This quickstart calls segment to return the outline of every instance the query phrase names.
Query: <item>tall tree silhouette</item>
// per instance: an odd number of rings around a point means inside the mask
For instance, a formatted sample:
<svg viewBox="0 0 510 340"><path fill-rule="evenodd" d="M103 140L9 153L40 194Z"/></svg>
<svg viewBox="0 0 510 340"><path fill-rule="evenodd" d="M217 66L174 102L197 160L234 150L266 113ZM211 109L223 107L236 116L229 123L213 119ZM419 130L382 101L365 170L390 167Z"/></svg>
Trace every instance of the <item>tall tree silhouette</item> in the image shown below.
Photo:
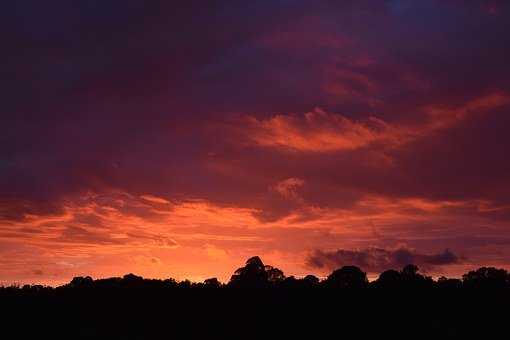
<svg viewBox="0 0 510 340"><path fill-rule="evenodd" d="M277 284L283 281L285 277L283 273L280 269L270 266L266 266L258 256L255 256L247 260L246 265L236 270L234 274L230 279L229 286L233 287L252 288L262 288Z"/></svg>

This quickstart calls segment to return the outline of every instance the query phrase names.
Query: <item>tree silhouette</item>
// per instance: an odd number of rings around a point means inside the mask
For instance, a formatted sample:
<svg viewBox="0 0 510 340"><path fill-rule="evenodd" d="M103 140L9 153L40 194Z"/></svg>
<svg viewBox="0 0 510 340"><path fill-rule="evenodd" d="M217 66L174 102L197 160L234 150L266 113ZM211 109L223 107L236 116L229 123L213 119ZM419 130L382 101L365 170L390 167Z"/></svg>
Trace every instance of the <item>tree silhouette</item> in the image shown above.
<svg viewBox="0 0 510 340"><path fill-rule="evenodd" d="M89 276L85 276L87 277L74 277L71 281L68 286L71 288L89 288L93 286L94 280Z"/></svg>
<svg viewBox="0 0 510 340"><path fill-rule="evenodd" d="M369 283L366 274L359 268L355 266L345 266L334 271L323 281L313 275L297 278L293 276L286 277L281 269L265 264L257 255L247 260L245 266L239 268L235 271L227 285L222 284L217 278L210 278L198 283L185 280L179 282L171 278L162 280L144 278L131 273L123 276L95 280L89 276L79 277L74 277L68 284L55 288L39 285L31 285L0 287L0 294L46 294L53 291L67 291L74 290L83 292L85 288L89 291L95 290L138 289L150 291L178 288L184 289L203 288L226 288L230 287L255 288L265 288L272 287L282 289L326 287L335 288L361 288L370 287L386 289L427 289L435 287L446 289L480 288L491 289L510 288L510 275L506 270L492 267L482 267L464 274L461 280L454 278L441 277L435 282L431 277L419 273L419 268L413 264L406 265L399 271L391 269L381 273L377 279Z"/></svg>
<svg viewBox="0 0 510 340"><path fill-rule="evenodd" d="M464 287L469 288L497 289L506 288L510 288L510 276L507 271L503 269L499 269L492 267L482 267L474 271L471 271L463 275L463 283Z"/></svg>
<svg viewBox="0 0 510 340"><path fill-rule="evenodd" d="M261 259L257 256L247 259L246 265L236 270L229 283L230 287L234 287L255 288L266 287L268 282L268 276L265 270L265 267Z"/></svg>
<svg viewBox="0 0 510 340"><path fill-rule="evenodd" d="M265 267L265 273L266 271L268 281L273 284L277 284L282 282L285 278L284 272L279 269L274 267L267 265Z"/></svg>
<svg viewBox="0 0 510 340"><path fill-rule="evenodd" d="M209 278L204 281L203 286L206 288L221 288L222 286L221 282L216 278Z"/></svg>
<svg viewBox="0 0 510 340"><path fill-rule="evenodd" d="M404 267L400 272L401 276L401 280L402 288L409 288L416 289L427 288L431 288L434 286L434 282L431 277L422 275L418 273L419 269L416 265L410 264Z"/></svg>
<svg viewBox="0 0 510 340"><path fill-rule="evenodd" d="M345 266L341 268L336 270L328 276L325 282L325 286L331 288L364 288L368 286L368 280L365 272L355 266Z"/></svg>
<svg viewBox="0 0 510 340"><path fill-rule="evenodd" d="M312 275L307 275L302 279L300 280L301 284L304 288L312 288L318 286L320 281L316 276Z"/></svg>
<svg viewBox="0 0 510 340"><path fill-rule="evenodd" d="M438 288L449 289L457 289L462 288L463 284L462 280L451 278L447 278L443 276L441 276L437 281L436 285Z"/></svg>
<svg viewBox="0 0 510 340"><path fill-rule="evenodd" d="M232 287L253 288L262 288L274 286L284 281L285 277L283 273L280 269L264 264L258 256L255 256L247 260L246 265L236 270L228 285Z"/></svg>
<svg viewBox="0 0 510 340"><path fill-rule="evenodd" d="M404 277L408 277L411 278L416 276L419 270L419 269L416 265L412 264L408 264L402 268L401 273Z"/></svg>
<svg viewBox="0 0 510 340"><path fill-rule="evenodd" d="M356 266L345 266L334 271L323 281L311 274L304 277L285 276L280 269L263 263L259 257L251 257L242 268L236 270L228 284L224 285L216 278L209 278L201 282L149 279L132 274L116 277L95 280L88 276L73 278L70 283L56 288L33 285L0 287L2 310L13 316L9 321L1 317L3 329L16 321L15 332L27 330L32 332L16 338L29 338L78 339L129 339L166 338L170 323L173 335L178 328L184 336L229 338L232 334L246 338L264 339L305 336L326 337L330 334L320 334L321 327L342 320L339 336L346 338L359 336L360 327L367 327L362 331L369 336L382 335L398 339L397 333L407 337L418 329L425 338L440 334L453 338L473 336L481 338L495 338L495 325L505 325L507 315L498 311L510 304L510 294L503 290L495 294L482 294L480 299L471 291L480 288L510 288L509 276L507 270L483 267L465 274L463 280L441 277L436 281L420 273L416 265L408 265L400 270L386 270L376 280L369 283L366 274ZM396 334L393 327L384 328L398 321L400 325ZM270 289L229 289L233 287ZM343 288L339 289L319 289L319 287ZM280 326L276 332L269 326ZM389 295L385 289L394 289ZM330 313L331 307L336 308L334 313ZM57 328L55 320L61 321ZM405 290L414 289L410 294Z"/></svg>
<svg viewBox="0 0 510 340"><path fill-rule="evenodd" d="M390 269L380 274L380 275L377 280L373 283L373 286L378 287L376 288L395 289L402 288L403 284L401 274L400 272L392 269Z"/></svg>

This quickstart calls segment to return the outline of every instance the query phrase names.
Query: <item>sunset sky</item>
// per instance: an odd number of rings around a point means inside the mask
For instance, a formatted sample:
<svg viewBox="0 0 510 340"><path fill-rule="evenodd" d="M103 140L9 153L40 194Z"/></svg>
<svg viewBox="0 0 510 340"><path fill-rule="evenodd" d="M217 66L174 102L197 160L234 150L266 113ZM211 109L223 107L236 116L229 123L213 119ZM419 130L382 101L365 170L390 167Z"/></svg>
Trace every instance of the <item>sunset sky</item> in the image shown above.
<svg viewBox="0 0 510 340"><path fill-rule="evenodd" d="M37 282L55 285L85 274L97 278L134 273L145 277L201 280L214 276L224 281L251 256L259 255L264 262L279 267L288 275L325 275L338 266L355 264L373 276L383 270L414 262L429 275L457 276L472 268L485 265L510 268L510 1L423 0L350 1L310 0L207 1L77 0L15 0L0 4L0 90L0 284Z"/></svg>

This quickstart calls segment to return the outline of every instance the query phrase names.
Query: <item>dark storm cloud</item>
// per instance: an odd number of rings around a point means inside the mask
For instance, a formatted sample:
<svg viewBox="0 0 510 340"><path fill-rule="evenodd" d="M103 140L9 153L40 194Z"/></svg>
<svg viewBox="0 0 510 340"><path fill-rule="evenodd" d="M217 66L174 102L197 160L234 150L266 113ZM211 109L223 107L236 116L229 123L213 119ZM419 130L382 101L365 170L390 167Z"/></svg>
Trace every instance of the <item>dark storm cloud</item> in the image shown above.
<svg viewBox="0 0 510 340"><path fill-rule="evenodd" d="M456 264L460 262L459 256L447 249L442 252L430 255L418 253L406 248L402 247L397 249L370 248L362 250L349 250L341 249L334 251L326 251L316 250L307 258L307 263L310 267L317 268L324 268L330 270L339 268L348 265L354 265L370 272L381 272L390 269L400 269L406 265L410 264L414 264L425 270L430 270L440 266Z"/></svg>

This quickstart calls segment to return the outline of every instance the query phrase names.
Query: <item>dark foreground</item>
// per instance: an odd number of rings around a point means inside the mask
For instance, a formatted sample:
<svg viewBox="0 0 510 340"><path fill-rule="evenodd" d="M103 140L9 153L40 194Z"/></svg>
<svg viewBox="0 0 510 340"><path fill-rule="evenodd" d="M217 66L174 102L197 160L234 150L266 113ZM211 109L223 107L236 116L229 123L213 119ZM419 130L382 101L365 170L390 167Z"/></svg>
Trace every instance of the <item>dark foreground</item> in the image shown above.
<svg viewBox="0 0 510 340"><path fill-rule="evenodd" d="M468 273L461 279L434 279L420 274L417 267L410 265L400 271L390 270L382 273L376 281L368 282L366 274L356 267L346 266L334 271L323 281L311 275L301 278L285 277L279 269L266 265L256 256L235 272L228 284L224 285L213 278L200 283L171 280L149 280L130 274L123 277L97 280L87 277L74 278L69 284L55 288L39 286L9 287L0 288L0 338L5 339L270 339L363 339L369 338L394 339L488 339L509 337L510 275L504 269L482 268Z"/></svg>
<svg viewBox="0 0 510 340"><path fill-rule="evenodd" d="M369 290L341 291L328 289L313 291L265 289L230 290L220 289L189 290L178 289L165 292L150 291L66 292L51 295L2 297L2 334L7 335L4 339L189 339L193 338L230 339L286 339L293 338L318 339L338 339L380 337L399 338L434 338L441 339L475 337L482 339L489 339L498 336L508 337L508 308L510 300L507 292L467 292L373 291Z"/></svg>

